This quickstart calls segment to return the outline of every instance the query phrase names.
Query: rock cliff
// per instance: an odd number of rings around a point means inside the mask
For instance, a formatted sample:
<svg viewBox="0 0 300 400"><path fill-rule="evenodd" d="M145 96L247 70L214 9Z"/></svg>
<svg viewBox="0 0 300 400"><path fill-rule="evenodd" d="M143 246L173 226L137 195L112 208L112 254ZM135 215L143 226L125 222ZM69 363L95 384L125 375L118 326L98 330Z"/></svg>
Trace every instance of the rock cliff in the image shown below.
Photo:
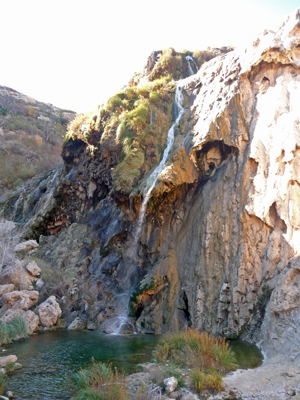
<svg viewBox="0 0 300 400"><path fill-rule="evenodd" d="M39 240L38 255L60 278L56 285L44 289L44 298L55 290L69 324L78 317L83 323L107 332L132 330L134 325L141 331L160 333L182 329L186 325L193 325L198 329L233 337L239 336L260 343L267 356L279 350L294 357L300 356L300 275L299 245L300 225L300 116L299 112L300 74L300 9L285 21L278 31L265 31L242 52L225 50L201 66L197 73L190 77L186 56L170 50L153 54L140 77L135 77L126 89L108 101L107 106L80 122L63 148L64 166L29 182L13 196L2 198L1 202L5 215L25 224L31 237ZM176 107L171 108L175 86L173 78L180 79L176 85L181 87L185 102L184 113L176 129L174 142L166 164L151 194L140 236L135 235L138 218L148 179L160 159L166 139L166 132L176 114ZM194 57L195 68L200 62Z"/></svg>

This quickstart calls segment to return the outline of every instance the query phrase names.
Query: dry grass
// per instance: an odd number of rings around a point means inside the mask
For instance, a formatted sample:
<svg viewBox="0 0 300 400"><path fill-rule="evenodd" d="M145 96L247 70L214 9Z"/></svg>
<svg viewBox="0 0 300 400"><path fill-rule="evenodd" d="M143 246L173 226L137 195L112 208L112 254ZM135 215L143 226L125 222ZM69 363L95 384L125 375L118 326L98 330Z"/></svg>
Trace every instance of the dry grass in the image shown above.
<svg viewBox="0 0 300 400"><path fill-rule="evenodd" d="M93 127L91 123L91 117L93 113L88 113L86 114L79 114L68 124L66 136L66 140L73 139L78 139L83 141L88 144L88 135L91 131Z"/></svg>
<svg viewBox="0 0 300 400"><path fill-rule="evenodd" d="M128 389L125 380L125 375L118 372L115 368L114 372L111 367L108 365L101 363L96 364L93 359L93 364L91 368L81 370L74 375L73 382L78 390L75 397L76 400L128 400Z"/></svg>
<svg viewBox="0 0 300 400"><path fill-rule="evenodd" d="M0 136L0 178L2 185L8 189L14 189L24 181L39 173L41 173L58 166L62 164L61 151L61 147L53 144L45 140L40 136L36 135L31 136L21 131L14 134L7 134L3 137Z"/></svg>
<svg viewBox="0 0 300 400"><path fill-rule="evenodd" d="M229 348L224 338L217 338L205 333L186 328L184 332L164 336L157 348L155 356L157 360L164 363L167 361L181 367L193 369L192 378L195 388L199 391L205 388L218 391L222 389L222 380L221 375L231 370L236 369L238 365L233 352Z"/></svg>
<svg viewBox="0 0 300 400"><path fill-rule="evenodd" d="M192 373L191 378L193 384L196 390L200 393L204 390L209 390L218 392L224 390L224 387L222 383L222 377L220 374L216 373L206 374L202 372L199 368L195 368Z"/></svg>

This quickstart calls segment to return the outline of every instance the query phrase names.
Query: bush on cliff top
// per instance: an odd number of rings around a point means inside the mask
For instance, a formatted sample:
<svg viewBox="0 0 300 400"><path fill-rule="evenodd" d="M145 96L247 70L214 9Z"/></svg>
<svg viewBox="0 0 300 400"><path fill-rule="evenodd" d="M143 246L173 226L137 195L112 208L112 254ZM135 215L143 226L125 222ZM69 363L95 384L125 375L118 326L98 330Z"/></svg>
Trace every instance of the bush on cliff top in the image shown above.
<svg viewBox="0 0 300 400"><path fill-rule="evenodd" d="M113 179L113 189L125 193L130 193L132 189L139 181L159 160L164 148L168 129L171 125L172 117L171 111L174 98L175 83L169 75L147 83L141 87L129 87L109 99L105 107L100 109L95 115L91 113L79 116L69 125L66 140L79 139L91 147L103 150L108 154L115 167Z"/></svg>

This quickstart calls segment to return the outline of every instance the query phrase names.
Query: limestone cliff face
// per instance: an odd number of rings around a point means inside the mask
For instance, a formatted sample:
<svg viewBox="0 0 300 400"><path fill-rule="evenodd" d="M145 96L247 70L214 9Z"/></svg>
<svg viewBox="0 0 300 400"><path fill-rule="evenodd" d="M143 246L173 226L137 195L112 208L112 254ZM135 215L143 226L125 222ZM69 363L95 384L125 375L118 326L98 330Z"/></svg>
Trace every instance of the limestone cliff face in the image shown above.
<svg viewBox="0 0 300 400"><path fill-rule="evenodd" d="M177 330L191 324L199 329L229 336L240 336L261 343L264 350L271 355L280 342L285 353L299 351L300 283L300 178L300 9L288 18L277 32L266 31L241 53L233 52L215 58L204 64L196 74L179 82L185 97L185 111L178 128L170 157L156 184L149 202L140 240L136 241L134 234L147 174L129 196L112 190L116 160L99 146L92 155L84 142L75 139L65 151L65 166L63 171L56 171L36 184L29 195L24 191L22 196L6 199L6 210L11 210L18 219L26 222L37 236L42 233L40 255L63 273L68 271L75 275L76 285L67 285L61 294L65 311L74 318L79 315L107 332L122 313L129 313L139 329L158 333Z"/></svg>

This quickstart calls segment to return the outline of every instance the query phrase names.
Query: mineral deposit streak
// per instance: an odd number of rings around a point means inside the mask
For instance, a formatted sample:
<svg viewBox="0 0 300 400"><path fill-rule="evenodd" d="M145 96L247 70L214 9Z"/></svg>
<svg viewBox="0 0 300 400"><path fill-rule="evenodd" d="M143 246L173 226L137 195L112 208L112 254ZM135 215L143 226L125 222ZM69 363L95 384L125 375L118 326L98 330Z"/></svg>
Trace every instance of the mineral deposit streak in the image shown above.
<svg viewBox="0 0 300 400"><path fill-rule="evenodd" d="M146 210L148 202L150 198L152 190L155 186L159 176L164 168L166 164L169 154L174 142L174 136L175 130L178 125L184 111L184 98L182 93L182 89L180 86L176 86L175 97L176 117L175 121L172 125L168 132L167 137L167 143L166 147L164 151L163 157L159 164L153 172L148 179L144 192L146 194L143 200L141 208L137 226L135 236L136 244L140 237L144 220Z"/></svg>

